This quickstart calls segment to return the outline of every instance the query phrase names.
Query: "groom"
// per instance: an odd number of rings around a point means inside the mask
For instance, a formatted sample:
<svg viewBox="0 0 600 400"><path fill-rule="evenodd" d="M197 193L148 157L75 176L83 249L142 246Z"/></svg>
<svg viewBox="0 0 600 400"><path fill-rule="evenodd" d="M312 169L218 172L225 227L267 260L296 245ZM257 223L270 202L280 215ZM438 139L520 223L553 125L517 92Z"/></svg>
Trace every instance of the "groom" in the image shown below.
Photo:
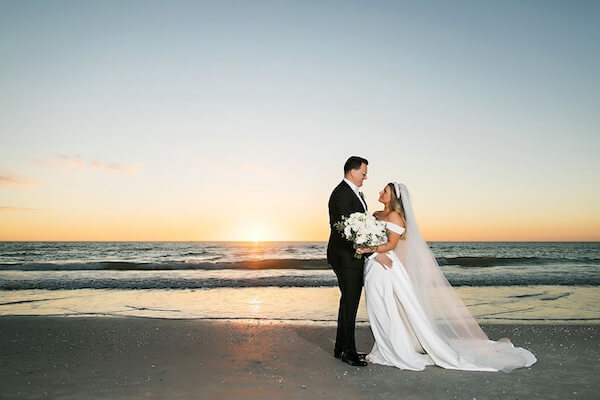
<svg viewBox="0 0 600 400"><path fill-rule="evenodd" d="M339 307L336 341L334 351L334 356L353 366L366 366L365 354L356 352L355 339L355 326L356 316L362 290L364 258L354 258L355 250L352 243L347 240L335 229L334 224L342 219L342 216L348 216L355 212L367 212L367 206L362 194L359 190L367 176L368 161L362 157L352 156L346 162L344 166L344 179L332 192L328 204L331 230L327 250L327 261L332 267L337 277L341 295Z"/></svg>

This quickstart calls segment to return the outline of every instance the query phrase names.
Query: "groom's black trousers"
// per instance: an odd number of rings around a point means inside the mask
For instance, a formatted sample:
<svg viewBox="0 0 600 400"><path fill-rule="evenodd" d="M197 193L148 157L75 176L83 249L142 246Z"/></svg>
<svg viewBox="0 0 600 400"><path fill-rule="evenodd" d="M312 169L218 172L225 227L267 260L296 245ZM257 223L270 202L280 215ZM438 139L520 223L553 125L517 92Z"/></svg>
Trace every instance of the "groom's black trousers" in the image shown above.
<svg viewBox="0 0 600 400"><path fill-rule="evenodd" d="M363 268L336 268L334 265L334 271L337 277L341 295L339 307L336 339L335 348L336 353L343 351L350 353L356 352L355 335L355 327L356 317L361 295L363 283Z"/></svg>

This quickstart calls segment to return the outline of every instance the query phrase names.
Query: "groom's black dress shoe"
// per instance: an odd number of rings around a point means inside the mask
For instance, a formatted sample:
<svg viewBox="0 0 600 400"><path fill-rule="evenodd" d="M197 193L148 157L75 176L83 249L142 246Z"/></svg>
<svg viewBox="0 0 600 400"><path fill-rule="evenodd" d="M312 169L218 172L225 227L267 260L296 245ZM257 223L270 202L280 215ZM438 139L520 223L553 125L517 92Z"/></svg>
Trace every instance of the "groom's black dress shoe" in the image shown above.
<svg viewBox="0 0 600 400"><path fill-rule="evenodd" d="M356 356L357 355L359 359L363 360L367 359L366 358L367 353L360 352L356 352ZM342 351L334 351L334 357L338 359L340 359L342 354Z"/></svg>
<svg viewBox="0 0 600 400"><path fill-rule="evenodd" d="M367 366L368 364L363 357L361 359L357 353L352 353L342 352L340 357L341 361L342 361L352 366Z"/></svg>

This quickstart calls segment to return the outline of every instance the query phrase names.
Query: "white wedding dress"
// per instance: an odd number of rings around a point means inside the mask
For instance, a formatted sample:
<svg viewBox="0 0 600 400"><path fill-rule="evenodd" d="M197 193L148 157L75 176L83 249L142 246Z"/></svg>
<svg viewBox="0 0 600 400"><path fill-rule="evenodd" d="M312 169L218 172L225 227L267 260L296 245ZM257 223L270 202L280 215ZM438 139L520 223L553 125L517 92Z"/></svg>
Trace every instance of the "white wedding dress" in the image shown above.
<svg viewBox="0 0 600 400"><path fill-rule="evenodd" d="M476 371L500 371L509 372L516 368L532 366L538 359L526 349L516 347L506 338L494 341L488 339L453 288L446 280L429 248L420 236L412 210L406 186L400 185L407 224L407 240L400 240L397 249L385 253L393 260L393 268L385 268L375 260L375 253L365 262L364 285L367 311L375 343L366 360L373 363L420 371L432 364L443 368ZM405 228L386 221L387 229L402 235Z"/></svg>

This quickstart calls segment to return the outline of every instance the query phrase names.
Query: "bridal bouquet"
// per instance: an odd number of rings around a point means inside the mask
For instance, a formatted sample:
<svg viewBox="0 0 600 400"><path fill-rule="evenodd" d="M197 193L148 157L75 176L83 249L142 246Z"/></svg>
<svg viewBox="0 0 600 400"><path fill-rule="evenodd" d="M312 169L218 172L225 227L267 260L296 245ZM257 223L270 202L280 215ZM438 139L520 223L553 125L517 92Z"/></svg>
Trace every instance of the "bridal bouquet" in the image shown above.
<svg viewBox="0 0 600 400"><path fill-rule="evenodd" d="M347 217L342 215L342 220L334 224L334 227L347 239L353 242L355 248L358 246L374 246L386 243L388 239L385 223L377 220L375 217L364 213L356 212ZM355 253L354 258L361 258L362 255Z"/></svg>

